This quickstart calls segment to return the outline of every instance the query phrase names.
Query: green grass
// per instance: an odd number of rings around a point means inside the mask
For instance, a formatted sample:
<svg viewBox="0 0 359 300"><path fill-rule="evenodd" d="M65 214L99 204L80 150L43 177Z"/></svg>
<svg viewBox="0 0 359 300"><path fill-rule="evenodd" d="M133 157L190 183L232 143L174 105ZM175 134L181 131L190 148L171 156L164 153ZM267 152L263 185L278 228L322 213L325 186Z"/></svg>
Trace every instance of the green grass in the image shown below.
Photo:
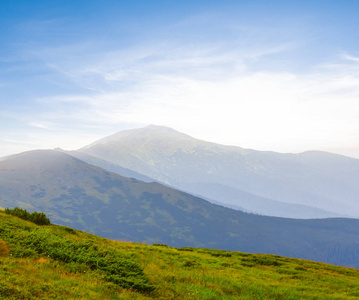
<svg viewBox="0 0 359 300"><path fill-rule="evenodd" d="M272 255L254 254L195 248L174 248L163 245L152 245L114 241L101 238L69 228L55 225L39 226L10 215L0 212L0 237L11 252L4 251L4 256L0 258L0 299L189 299L359 299L359 270ZM5 247L1 242L0 247Z"/></svg>

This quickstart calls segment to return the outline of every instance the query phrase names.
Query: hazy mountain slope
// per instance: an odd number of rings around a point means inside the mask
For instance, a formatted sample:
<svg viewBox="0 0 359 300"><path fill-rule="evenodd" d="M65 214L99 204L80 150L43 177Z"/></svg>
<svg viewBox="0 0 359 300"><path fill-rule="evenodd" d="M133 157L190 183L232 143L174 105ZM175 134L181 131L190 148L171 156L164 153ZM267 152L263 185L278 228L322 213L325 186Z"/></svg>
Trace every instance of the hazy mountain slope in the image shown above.
<svg viewBox="0 0 359 300"><path fill-rule="evenodd" d="M359 217L359 207L357 203L359 192L359 186L356 181L359 176L359 160L323 152L309 152L298 154L286 154L258 151L229 146L224 146L195 139L166 127L154 126L120 132L78 150L105 159L180 189L218 201L239 206L251 211L256 211L263 214L272 214L271 205L264 206L258 211L259 205L253 196L261 197L259 202L263 204L265 199L297 205L293 210L298 212L295 217L305 217L308 213L308 207L315 207L309 214L316 217L322 217L342 215L355 217ZM293 207L287 205L280 208L277 215L282 216L292 216ZM217 198L213 197L213 192L207 187L213 184L217 188ZM243 195L233 197L235 193Z"/></svg>
<svg viewBox="0 0 359 300"><path fill-rule="evenodd" d="M88 164L69 155L54 151L32 151L10 157L0 163L0 206L7 207L20 206L27 209L45 211L54 223L67 225L113 239L152 243L162 243L174 246L192 246L260 253L269 253L321 261L335 264L359 267L358 245L359 233L359 220L349 219L298 220L268 217L253 215L215 205L201 199L156 183L144 183L140 181L123 177Z"/></svg>
<svg viewBox="0 0 359 300"><path fill-rule="evenodd" d="M271 216L284 216L288 218L296 218L303 219L320 218L343 217L343 215L309 206L297 204L286 203L262 197L230 187L219 184L211 183L197 183L192 185L188 185L188 188L193 194L203 198L213 203L223 205L230 208L237 209L247 212ZM207 195L211 195L211 199L205 197L200 194L205 190ZM232 204L238 202L241 204Z"/></svg>
<svg viewBox="0 0 359 300"><path fill-rule="evenodd" d="M130 170L119 165L97 157L82 152L74 151L65 151L61 149L56 149L56 151L60 151L70 155L83 161L89 164L102 168L111 172L113 172L125 177L138 179L144 182L152 182L157 181L149 177L134 171Z"/></svg>
<svg viewBox="0 0 359 300"><path fill-rule="evenodd" d="M344 216L339 214L308 206L297 204L284 203L282 202L254 195L247 192L240 191L234 188L213 183L208 184L204 183L194 183L196 184L186 186L186 190L190 190L195 195L205 198L212 203L224 205L227 207L253 213L265 212L265 215L274 216L284 216L292 218L316 218L339 217ZM146 182L155 182L156 180L144 175L122 167L118 165L85 153L77 151L62 151L83 161L120 175L126 177L134 178ZM201 195L201 191L206 190L207 195L211 195L211 199L208 198ZM237 203L236 199L240 199L241 206L232 203ZM228 202L228 199L232 199L232 202Z"/></svg>

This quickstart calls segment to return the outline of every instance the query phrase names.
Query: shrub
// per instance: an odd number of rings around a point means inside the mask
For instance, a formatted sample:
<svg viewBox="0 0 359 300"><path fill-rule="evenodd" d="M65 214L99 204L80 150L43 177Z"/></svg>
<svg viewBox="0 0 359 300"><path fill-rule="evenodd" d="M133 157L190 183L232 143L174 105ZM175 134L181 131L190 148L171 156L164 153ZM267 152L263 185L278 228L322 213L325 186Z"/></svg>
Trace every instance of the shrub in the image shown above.
<svg viewBox="0 0 359 300"><path fill-rule="evenodd" d="M72 228L66 227L61 227L63 230L71 234L76 235L77 235L76 231Z"/></svg>
<svg viewBox="0 0 359 300"><path fill-rule="evenodd" d="M38 225L49 225L51 224L49 218L42 212L40 213L36 212L30 213L25 209L23 209L16 207L13 209L6 208L5 211L5 213L13 215L18 217L22 219L30 221Z"/></svg>
<svg viewBox="0 0 359 300"><path fill-rule="evenodd" d="M153 246L164 247L170 247L168 245L159 243L154 243Z"/></svg>

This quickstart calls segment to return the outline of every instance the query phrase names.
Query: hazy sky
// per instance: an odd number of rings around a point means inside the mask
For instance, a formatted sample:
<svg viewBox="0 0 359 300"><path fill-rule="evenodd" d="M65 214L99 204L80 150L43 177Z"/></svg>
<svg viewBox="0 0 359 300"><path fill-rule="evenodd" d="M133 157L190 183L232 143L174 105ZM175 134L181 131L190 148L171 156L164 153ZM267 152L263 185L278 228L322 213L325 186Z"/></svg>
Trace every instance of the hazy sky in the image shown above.
<svg viewBox="0 0 359 300"><path fill-rule="evenodd" d="M154 124L167 126L201 139L260 150L272 150L282 152L295 152L315 149L340 153L359 158L359 1L336 0L230 1L197 1L145 0L141 1L43 0L1 0L0 6L0 156L38 148L53 148L76 149L117 131Z"/></svg>

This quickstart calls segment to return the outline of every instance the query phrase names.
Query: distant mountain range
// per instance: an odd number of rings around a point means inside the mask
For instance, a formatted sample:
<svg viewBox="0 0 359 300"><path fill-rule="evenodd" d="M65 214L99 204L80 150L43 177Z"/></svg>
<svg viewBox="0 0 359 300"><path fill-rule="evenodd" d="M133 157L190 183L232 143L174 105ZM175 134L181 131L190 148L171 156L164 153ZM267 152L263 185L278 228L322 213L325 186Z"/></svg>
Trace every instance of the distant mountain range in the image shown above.
<svg viewBox="0 0 359 300"><path fill-rule="evenodd" d="M65 153L51 150L38 150L11 156L0 162L0 207L10 207L19 206L31 211L36 210L45 212L53 223L65 225L113 239L150 243L159 243L182 247L190 246L259 253L269 253L330 263L347 266L359 267L359 220L342 218L334 219L302 220L268 217L245 213L216 205L202 199L157 183L147 183L134 179L124 177L89 164Z"/></svg>
<svg viewBox="0 0 359 300"><path fill-rule="evenodd" d="M359 174L359 160L339 155L316 151L306 152L298 154L285 154L252 150L231 146L226 146L198 140L187 135L166 127L152 125L144 128L119 132L78 150L79 153L84 153L107 161L157 180L173 187L226 206L264 215L298 218L359 217L359 186L358 182Z"/></svg>

